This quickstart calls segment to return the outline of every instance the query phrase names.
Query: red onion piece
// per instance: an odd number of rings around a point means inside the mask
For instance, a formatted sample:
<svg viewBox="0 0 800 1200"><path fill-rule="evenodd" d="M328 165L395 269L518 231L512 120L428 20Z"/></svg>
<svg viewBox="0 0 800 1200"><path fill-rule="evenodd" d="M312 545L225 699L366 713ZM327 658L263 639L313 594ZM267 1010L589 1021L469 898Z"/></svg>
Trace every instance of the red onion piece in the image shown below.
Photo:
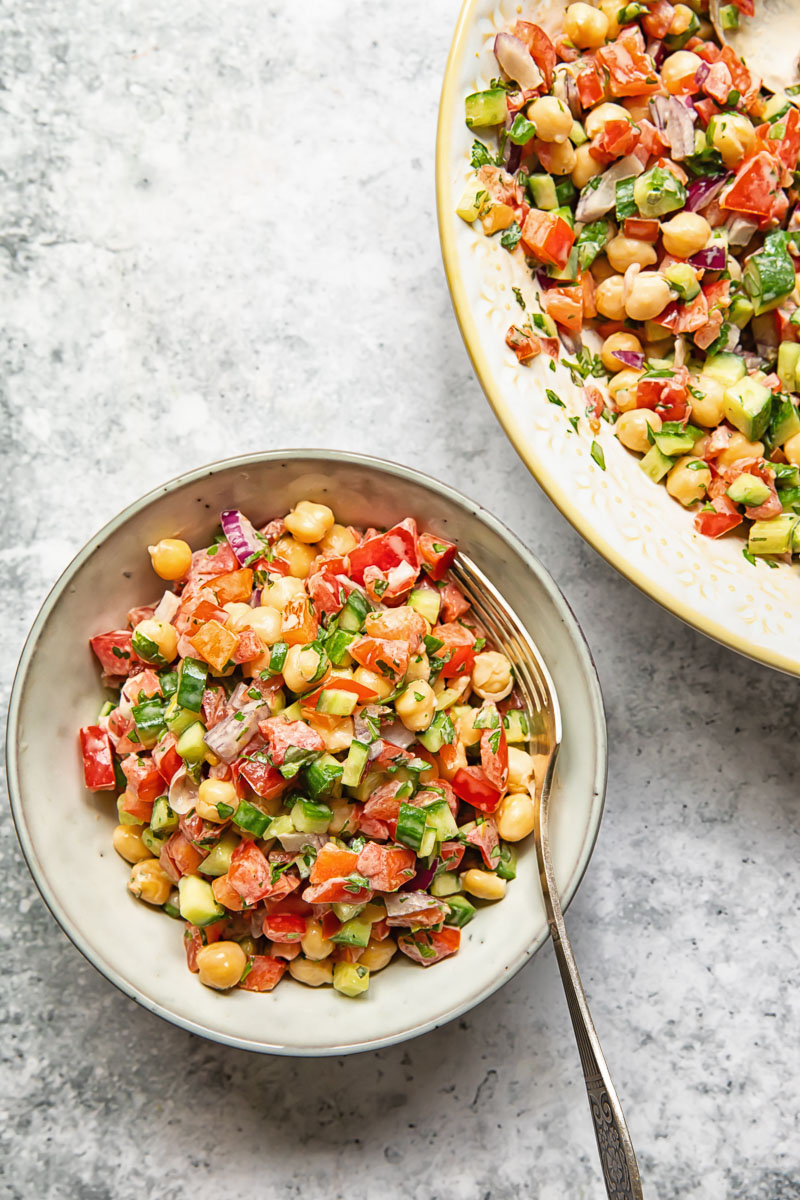
<svg viewBox="0 0 800 1200"><path fill-rule="evenodd" d="M692 154L694 150L694 121L697 115L693 108L689 109L673 96L657 96L651 98L649 104L656 128L663 132L672 152L672 156L676 161Z"/></svg>
<svg viewBox="0 0 800 1200"><path fill-rule="evenodd" d="M646 46L646 53L653 59L656 69L660 68L668 50L661 39L651 39Z"/></svg>
<svg viewBox="0 0 800 1200"><path fill-rule="evenodd" d="M262 549L262 545L251 522L238 510L227 510L222 512L220 518L223 531L239 563L242 564Z"/></svg>
<svg viewBox="0 0 800 1200"><path fill-rule="evenodd" d="M602 218L616 203L616 185L618 181L634 176L638 177L644 170L644 165L635 155L629 155L619 160L599 177L599 183L596 187L582 190L575 213L576 220L588 223Z"/></svg>
<svg viewBox="0 0 800 1200"><path fill-rule="evenodd" d="M517 82L523 90L539 88L543 81L542 76L527 47L520 39L509 33L501 33L496 36L494 44L494 54L501 68L508 78Z"/></svg>
<svg viewBox="0 0 800 1200"><path fill-rule="evenodd" d="M421 868L413 878L401 886L399 890L402 892L411 892L420 891L424 893L429 886L435 876L438 865L438 858L434 858L430 866Z"/></svg>
<svg viewBox="0 0 800 1200"><path fill-rule="evenodd" d="M635 369L641 369L644 367L645 357L644 352L640 352L622 350L618 351L614 351L614 355L628 367Z"/></svg>
<svg viewBox="0 0 800 1200"><path fill-rule="evenodd" d="M315 834L291 832L293 833L279 834L278 838L284 850L293 854L301 852L304 847L309 846L318 851L328 840L327 836Z"/></svg>
<svg viewBox="0 0 800 1200"><path fill-rule="evenodd" d="M439 901L423 890L406 891L401 895L390 893L383 896L389 919L391 924L391 918L403 917L411 913L423 911L437 905Z"/></svg>
<svg viewBox="0 0 800 1200"><path fill-rule="evenodd" d="M694 81L697 87L701 87L708 76L711 68L707 62L701 61L700 65L695 72Z"/></svg>
<svg viewBox="0 0 800 1200"><path fill-rule="evenodd" d="M692 266L714 271L726 269L727 255L725 246L721 243L716 244L705 248L690 257L689 261Z"/></svg>
<svg viewBox="0 0 800 1200"><path fill-rule="evenodd" d="M744 216L736 215L727 219L724 226L728 234L728 241L730 246L745 247L758 230L758 224Z"/></svg>
<svg viewBox="0 0 800 1200"><path fill-rule="evenodd" d="M165 591L154 611L154 619L166 622L171 623L180 605L180 598L173 592Z"/></svg>
<svg viewBox="0 0 800 1200"><path fill-rule="evenodd" d="M714 200L729 177L729 173L722 175L697 179L690 184L687 193L686 210L694 212L704 208Z"/></svg>
<svg viewBox="0 0 800 1200"><path fill-rule="evenodd" d="M260 715L266 711L263 701L252 701L237 712L221 721L205 734L204 741L207 747L222 760L229 763L234 761L244 750L256 729Z"/></svg>
<svg viewBox="0 0 800 1200"><path fill-rule="evenodd" d="M169 784L168 795L169 806L179 815L184 815L194 808L198 793L198 784L188 775L186 765L182 764L173 776Z"/></svg>

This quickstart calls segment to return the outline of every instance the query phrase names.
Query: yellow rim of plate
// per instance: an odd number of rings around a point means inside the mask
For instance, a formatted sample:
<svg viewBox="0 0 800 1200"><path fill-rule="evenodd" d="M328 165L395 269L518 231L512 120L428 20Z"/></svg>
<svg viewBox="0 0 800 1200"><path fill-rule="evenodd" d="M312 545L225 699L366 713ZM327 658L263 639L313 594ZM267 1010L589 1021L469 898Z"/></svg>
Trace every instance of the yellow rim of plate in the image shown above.
<svg viewBox="0 0 800 1200"><path fill-rule="evenodd" d="M438 225L445 273L461 335L482 389L509 439L539 485L561 513L602 558L645 593L687 624L742 655L792 675L800 676L800 660L760 647L687 604L655 582L618 552L595 527L586 527L568 489L562 486L531 451L525 435L504 396L502 387L493 373L480 344L478 326L474 318L459 269L454 230L454 203L449 172L449 150L454 122L461 100L458 83L458 66L465 52L465 44L479 0L463 0L446 65L441 94L437 131L435 172Z"/></svg>

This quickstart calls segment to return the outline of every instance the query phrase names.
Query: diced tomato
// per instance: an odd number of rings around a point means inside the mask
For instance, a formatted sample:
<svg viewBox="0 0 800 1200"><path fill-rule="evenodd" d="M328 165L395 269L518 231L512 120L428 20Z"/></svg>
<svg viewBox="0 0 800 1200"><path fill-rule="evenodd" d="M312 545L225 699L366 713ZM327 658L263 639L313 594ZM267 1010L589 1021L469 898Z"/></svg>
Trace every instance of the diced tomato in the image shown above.
<svg viewBox="0 0 800 1200"><path fill-rule="evenodd" d="M708 315L708 302L702 289L693 300L685 303L671 302L657 318L657 323L675 333L693 332L703 327L706 323Z"/></svg>
<svg viewBox="0 0 800 1200"><path fill-rule="evenodd" d="M377 699L377 693L371 688L354 680L336 677L331 677L322 686L312 693L302 697L302 707L311 709L315 707L323 691L330 692L334 691L345 692L355 696L359 704L367 704Z"/></svg>
<svg viewBox="0 0 800 1200"><path fill-rule="evenodd" d="M240 775L260 798L268 800L280 795L290 786L291 780L285 779L277 769L266 761L262 761L258 758L238 759L234 765L234 773Z"/></svg>
<svg viewBox="0 0 800 1200"><path fill-rule="evenodd" d="M658 157L664 154L667 145L658 129L648 119L639 119L637 123L639 127L639 142L636 149L637 157L641 156L644 166L651 157Z"/></svg>
<svg viewBox="0 0 800 1200"><path fill-rule="evenodd" d="M650 243L655 243L658 239L660 232L660 222L656 220L629 217L624 219L624 236L633 238Z"/></svg>
<svg viewBox="0 0 800 1200"><path fill-rule="evenodd" d="M221 939L224 922L220 921L200 929L187 921L184 931L184 946L186 954L188 969L194 973L198 973L197 960L197 953L203 946L212 944Z"/></svg>
<svg viewBox="0 0 800 1200"><path fill-rule="evenodd" d="M745 16L752 17L755 15L755 0L733 0L733 2L741 14Z"/></svg>
<svg viewBox="0 0 800 1200"><path fill-rule="evenodd" d="M503 793L489 781L483 769L477 766L468 766L457 771L452 780L452 786L456 794L460 799L484 812L491 813L497 809Z"/></svg>
<svg viewBox="0 0 800 1200"><path fill-rule="evenodd" d="M759 127L758 131L759 135L762 129L766 129L767 133L764 148L781 162L788 171L796 171L798 164L798 155L800 155L800 112L794 107L790 107L788 113L773 124ZM781 138L769 137L783 126L783 134Z"/></svg>
<svg viewBox="0 0 800 1200"><path fill-rule="evenodd" d="M242 911L245 906L242 898L230 882L227 873L212 880L211 886L215 898L219 904L232 911Z"/></svg>
<svg viewBox="0 0 800 1200"><path fill-rule="evenodd" d="M586 384L583 389L584 397L586 404L586 413L596 419L600 418L605 408L605 400L602 393L598 388L590 384Z"/></svg>
<svg viewBox="0 0 800 1200"><path fill-rule="evenodd" d="M705 507L695 514L695 527L700 534L711 538L718 538L741 524L743 519L741 514L727 496L722 495L714 498L711 503L715 511L710 511Z"/></svg>
<svg viewBox="0 0 800 1200"><path fill-rule="evenodd" d="M695 111L697 112L701 121L704 126L708 125L712 117L716 115L720 112L720 108L715 102L709 99L698 100L693 102Z"/></svg>
<svg viewBox="0 0 800 1200"><path fill-rule="evenodd" d="M429 903L426 907L388 916L387 925L392 928L413 927L429 927L441 924L446 914L445 908L442 902L431 896L427 896ZM410 897L411 893L405 893L406 898Z"/></svg>
<svg viewBox="0 0 800 1200"><path fill-rule="evenodd" d="M279 899L275 899L271 896L264 899L263 904L266 911L270 913L289 913L298 914L306 917L313 914L312 906L305 902L300 896L289 895Z"/></svg>
<svg viewBox="0 0 800 1200"><path fill-rule="evenodd" d="M284 763L286 751L291 747L321 752L326 748L321 736L303 721L287 721L280 717L271 717L259 722L259 730L268 743L270 756L274 765L279 767Z"/></svg>
<svg viewBox="0 0 800 1200"><path fill-rule="evenodd" d="M349 875L357 869L358 855L354 852L342 849L329 842L320 848L311 871L310 882L315 885L325 882L330 879Z"/></svg>
<svg viewBox="0 0 800 1200"><path fill-rule="evenodd" d="M284 943L299 942L306 932L306 919L303 915L287 913L267 913L264 917L262 926L264 935L275 942Z"/></svg>
<svg viewBox="0 0 800 1200"><path fill-rule="evenodd" d="M290 943L280 943L276 942L269 945L268 954L270 958L285 960L287 963L297 957L301 951L301 946L298 942Z"/></svg>
<svg viewBox="0 0 800 1200"><path fill-rule="evenodd" d="M306 583L307 589L313 603L315 613L337 614L343 606L345 598L344 588L337 575L346 576L350 567L347 560L339 556L329 556L318 561L313 572L308 577Z"/></svg>
<svg viewBox="0 0 800 1200"><path fill-rule="evenodd" d="M686 416L688 405L688 371L683 367L677 369L670 377L650 379L640 378L637 384L636 399L637 408L648 408L658 413L664 421L680 421Z"/></svg>
<svg viewBox="0 0 800 1200"><path fill-rule="evenodd" d="M593 318L597 316L596 298L596 287L594 278L589 270L579 273L578 284L582 295L583 315L586 318Z"/></svg>
<svg viewBox="0 0 800 1200"><path fill-rule="evenodd" d="M726 279L719 279L711 282L702 284L702 291L706 299L709 310L716 306L724 308L729 307L730 297L730 281Z"/></svg>
<svg viewBox="0 0 800 1200"><path fill-rule="evenodd" d="M746 109L751 110L757 107L760 88L760 81L753 77L743 61L739 57L730 45L724 45L721 51L719 60L726 65L730 73L734 88L738 91Z"/></svg>
<svg viewBox="0 0 800 1200"><path fill-rule="evenodd" d="M273 990L282 977L288 966L287 961L270 956L255 955L248 960L251 968L245 977L238 985L243 990L259 992L267 992Z"/></svg>
<svg viewBox="0 0 800 1200"><path fill-rule="evenodd" d="M278 877L269 894L269 899L276 901L286 897L300 886L301 880L298 874L293 870L286 870Z"/></svg>
<svg viewBox="0 0 800 1200"><path fill-rule="evenodd" d="M164 792L164 779L152 759L146 755L139 757L135 755L129 755L121 760L120 765L127 781L127 792L150 804Z"/></svg>
<svg viewBox="0 0 800 1200"><path fill-rule="evenodd" d="M171 836L162 848L159 858L160 864L171 879L176 882L184 875L195 873L202 862L207 855L190 844L183 832L178 829Z"/></svg>
<svg viewBox="0 0 800 1200"><path fill-rule="evenodd" d="M398 779L392 779L382 784L373 791L364 805L362 818L375 819L386 822L396 822L399 814L401 799L397 797L397 791L402 785Z"/></svg>
<svg viewBox="0 0 800 1200"><path fill-rule="evenodd" d="M416 581L419 573L419 566L406 561L384 571L376 566L367 566L364 570L364 588L369 599L375 604L391 605L403 601Z"/></svg>
<svg viewBox="0 0 800 1200"><path fill-rule="evenodd" d="M232 661L237 664L249 663L258 658L265 652L265 647L258 635L251 629L245 627L239 634Z"/></svg>
<svg viewBox="0 0 800 1200"><path fill-rule="evenodd" d="M499 837L495 821L491 817L478 823L466 836L466 841L479 850L487 868L492 870L498 865L500 858Z"/></svg>
<svg viewBox="0 0 800 1200"><path fill-rule="evenodd" d="M289 645L305 645L315 640L318 629L318 622L311 608L310 601L306 595L302 594L291 598L285 604L282 615L281 630L282 639Z"/></svg>
<svg viewBox="0 0 800 1200"><path fill-rule="evenodd" d="M373 895L373 889L357 885L347 877L329 878L318 885L308 885L303 892L303 898L309 903L333 903L360 904L369 902Z"/></svg>
<svg viewBox="0 0 800 1200"><path fill-rule="evenodd" d="M617 39L599 48L596 53L597 63L609 73L609 86L612 96L645 96L657 92L661 85L652 61L644 51L643 41L638 27L631 26L623 29Z"/></svg>
<svg viewBox="0 0 800 1200"><path fill-rule="evenodd" d="M130 630L115 630L91 638L89 643L92 650L98 659L105 674L112 676L123 676L128 674L135 668L141 665L141 661L132 651L132 634Z"/></svg>
<svg viewBox="0 0 800 1200"><path fill-rule="evenodd" d="M732 185L723 191L719 200L720 206L724 209L766 217L770 215L779 186L780 179L779 170L771 156L765 151L761 151L742 165L739 169Z"/></svg>
<svg viewBox="0 0 800 1200"><path fill-rule="evenodd" d="M165 783L169 784L174 776L183 764L183 760L176 751L176 736L169 731L152 750L153 761Z"/></svg>
<svg viewBox="0 0 800 1200"><path fill-rule="evenodd" d="M442 678L446 679L458 677L471 673L475 655L474 647L475 635L464 626L456 622L435 625L433 632L433 636L444 643L442 649L436 652L439 657L446 659L441 672Z"/></svg>
<svg viewBox="0 0 800 1200"><path fill-rule="evenodd" d="M616 159L631 153L639 141L639 135L634 125L625 118L607 121L600 132L595 136L589 144L589 152L594 159L602 164L608 164Z"/></svg>
<svg viewBox="0 0 800 1200"><path fill-rule="evenodd" d="M238 641L238 636L226 629L217 620L211 620L203 624L190 640L197 655L216 670L221 671L233 660Z"/></svg>
<svg viewBox="0 0 800 1200"><path fill-rule="evenodd" d="M208 586L215 596L219 605L223 606L228 603L249 602L253 588L253 570L249 568L239 568L237 570L216 576Z"/></svg>
<svg viewBox="0 0 800 1200"><path fill-rule="evenodd" d="M378 941L386 940L390 935L390 930L387 921L384 919L371 924L371 939Z"/></svg>
<svg viewBox="0 0 800 1200"><path fill-rule="evenodd" d="M409 649L406 642L379 638L362 637L349 646L348 651L357 663L376 674L400 679L407 672L409 663Z"/></svg>
<svg viewBox="0 0 800 1200"><path fill-rule="evenodd" d="M674 16L674 9L670 0L655 0L655 2L649 5L647 11L642 17L642 26L649 38L660 40L664 38L668 32Z"/></svg>
<svg viewBox="0 0 800 1200"><path fill-rule="evenodd" d="M505 337L506 345L513 350L520 364L529 365L531 361L542 352L542 341L535 335L512 324L508 330Z"/></svg>
<svg viewBox="0 0 800 1200"><path fill-rule="evenodd" d="M443 624L455 622L469 611L471 605L462 592L454 583L448 582L439 591L441 607L441 615Z"/></svg>
<svg viewBox="0 0 800 1200"><path fill-rule="evenodd" d="M337 945L329 959L333 962L356 963L364 952L365 948L347 945Z"/></svg>
<svg viewBox="0 0 800 1200"><path fill-rule="evenodd" d="M372 761L373 767L379 770L386 770L393 766L403 767L405 761L409 761L416 756L410 751L400 747L386 739L382 737L380 750Z"/></svg>
<svg viewBox="0 0 800 1200"><path fill-rule="evenodd" d="M152 817L153 805L153 800L146 801L126 790L121 797L121 806L122 810L143 824L148 824Z"/></svg>
<svg viewBox="0 0 800 1200"><path fill-rule="evenodd" d="M528 214L523 225L521 239L526 250L542 262L561 268L566 266L575 238L575 232L564 219L553 213L532 209Z"/></svg>
<svg viewBox="0 0 800 1200"><path fill-rule="evenodd" d="M418 549L424 570L429 578L434 581L440 581L451 566L457 553L457 545L439 536L434 536L427 533L421 533L418 539Z"/></svg>
<svg viewBox="0 0 800 1200"><path fill-rule="evenodd" d="M445 866L445 871L450 872L457 870L464 856L465 848L460 842L443 842L440 848L439 855L441 861Z"/></svg>
<svg viewBox="0 0 800 1200"><path fill-rule="evenodd" d="M416 857L412 850L399 846L383 846L370 841L359 854L357 862L357 871L369 879L374 890L382 892L394 892L414 877Z"/></svg>
<svg viewBox="0 0 800 1200"><path fill-rule="evenodd" d="M402 564L408 564L418 572L419 562L417 547L418 537L416 523L412 518L407 518L384 533L366 538L349 553L351 578L358 583L364 583L364 571L369 567L375 567L384 573Z"/></svg>
<svg viewBox="0 0 800 1200"><path fill-rule="evenodd" d="M336 916L336 914L331 910L326 912L321 916L320 921L323 937L329 940L341 927L342 923Z"/></svg>
<svg viewBox="0 0 800 1200"><path fill-rule="evenodd" d="M116 785L114 767L114 757L109 734L98 725L80 728L80 743L83 760L85 787L90 791L114 790Z"/></svg>
<svg viewBox="0 0 800 1200"><path fill-rule="evenodd" d="M457 952L460 945L461 929L445 926L440 931L422 930L402 935L398 939L398 948L408 957L426 967L434 964L446 957Z"/></svg>
<svg viewBox="0 0 800 1200"><path fill-rule="evenodd" d="M481 765L485 776L491 786L503 791L506 786L508 778L509 758L507 740L501 721L496 729L484 729L481 734L480 746L481 758Z"/></svg>
<svg viewBox="0 0 800 1200"><path fill-rule="evenodd" d="M272 889L270 865L264 855L258 848L253 840L242 840L233 852L228 873L228 882L247 904L254 904L269 894Z"/></svg>
<svg viewBox="0 0 800 1200"><path fill-rule="evenodd" d="M581 288L576 286L570 286L549 288L542 295L542 301L548 315L558 324L574 333L580 333L583 323L583 294Z"/></svg>
<svg viewBox="0 0 800 1200"><path fill-rule="evenodd" d="M590 109L603 99L604 93L603 83L599 73L594 63L590 62L580 70L576 78L576 82L579 98L583 109Z"/></svg>
<svg viewBox="0 0 800 1200"><path fill-rule="evenodd" d="M514 35L522 41L527 47L543 77L546 88L549 90L552 84L555 65L557 60L555 48L552 41L544 29L537 25L526 21L517 21L514 27Z"/></svg>

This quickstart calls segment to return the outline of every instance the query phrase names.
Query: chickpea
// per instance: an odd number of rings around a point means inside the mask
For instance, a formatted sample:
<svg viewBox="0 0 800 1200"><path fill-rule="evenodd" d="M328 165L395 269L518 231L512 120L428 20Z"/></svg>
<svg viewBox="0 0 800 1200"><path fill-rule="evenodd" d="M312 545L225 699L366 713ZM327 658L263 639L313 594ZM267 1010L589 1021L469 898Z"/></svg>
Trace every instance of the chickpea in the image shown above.
<svg viewBox="0 0 800 1200"><path fill-rule="evenodd" d="M568 39L577 47L583 49L598 48L604 44L608 33L609 21L604 12L586 3L579 2L570 5L566 11L564 21L564 31Z"/></svg>
<svg viewBox="0 0 800 1200"><path fill-rule="evenodd" d="M377 695L379 699L383 699L393 691L393 686L392 681L364 667L358 667L354 673L354 680L364 686L372 689Z"/></svg>
<svg viewBox="0 0 800 1200"><path fill-rule="evenodd" d="M621 331L611 335L605 340L601 349L601 361L608 370L616 372L626 369L627 364L616 357L616 352L620 350L627 352L642 353L642 346L640 340L634 334Z"/></svg>
<svg viewBox="0 0 800 1200"><path fill-rule="evenodd" d="M571 179L576 188L581 189L587 184L590 179L601 173L605 168L591 153L587 142L575 149L575 162L571 174Z"/></svg>
<svg viewBox="0 0 800 1200"><path fill-rule="evenodd" d="M319 656L316 650L309 645L296 645L289 646L285 659L282 674L287 687L293 692L302 693L309 690L315 683L315 677L319 669Z"/></svg>
<svg viewBox="0 0 800 1200"><path fill-rule="evenodd" d="M330 532L334 524L334 515L331 509L325 505L304 500L297 503L285 519L286 528L299 542L307 544L315 543Z"/></svg>
<svg viewBox="0 0 800 1200"><path fill-rule="evenodd" d="M795 466L800 466L800 432L789 438L783 445L782 449L786 458L789 463Z"/></svg>
<svg viewBox="0 0 800 1200"><path fill-rule="evenodd" d="M516 792L507 794L501 802L495 815L497 823L497 827L500 837L509 842L519 841L526 837L533 831L535 820L535 803L528 792Z"/></svg>
<svg viewBox="0 0 800 1200"><path fill-rule="evenodd" d="M444 709L452 705L465 702L472 687L471 679L468 674L445 680L440 675L433 687L436 698L436 709Z"/></svg>
<svg viewBox="0 0 800 1200"><path fill-rule="evenodd" d="M423 651L410 659L409 667L406 676L409 681L420 680L428 681L430 674L430 662L427 654Z"/></svg>
<svg viewBox="0 0 800 1200"><path fill-rule="evenodd" d="M445 766L441 756L437 759L439 771L442 778L448 781L452 780L457 771L467 766L467 761L464 743L459 739L455 746L455 754L451 766Z"/></svg>
<svg viewBox="0 0 800 1200"><path fill-rule="evenodd" d="M506 889L506 882L493 873L479 869L473 868L463 873L460 877L464 890L481 899L492 900L498 900L504 897Z"/></svg>
<svg viewBox="0 0 800 1200"><path fill-rule="evenodd" d="M355 833L359 811L344 799L340 798L329 801L333 816L328 827L328 834L339 836Z"/></svg>
<svg viewBox="0 0 800 1200"><path fill-rule="evenodd" d="M243 602L230 602L223 605L224 609L228 614L228 618L224 626L231 631L238 634L246 628L251 627L251 619L253 611L250 605Z"/></svg>
<svg viewBox="0 0 800 1200"><path fill-rule="evenodd" d="M649 105L649 97L626 97L623 102L623 106L629 117L634 123L638 123L642 120L649 119L652 115Z"/></svg>
<svg viewBox="0 0 800 1200"><path fill-rule="evenodd" d="M227 990L233 987L239 982L247 964L247 956L239 943L232 941L217 941L198 950L196 959L200 980L204 985L217 990Z"/></svg>
<svg viewBox="0 0 800 1200"><path fill-rule="evenodd" d="M647 434L647 429L651 428L656 432L660 431L662 424L660 416L651 410L634 408L622 413L615 425L615 432L620 441L629 449L641 453L646 453L650 448L650 444Z"/></svg>
<svg viewBox="0 0 800 1200"><path fill-rule="evenodd" d="M702 61L698 55L689 51L681 50L672 54L665 59L661 68L661 78L662 82L670 94L688 93L694 90L694 76Z"/></svg>
<svg viewBox="0 0 800 1200"><path fill-rule="evenodd" d="M619 33L621 29L618 18L621 7L618 0L600 0L598 7L605 15L608 21L607 39L615 39Z"/></svg>
<svg viewBox="0 0 800 1200"><path fill-rule="evenodd" d="M672 299L672 292L665 278L656 272L641 272L633 281L625 305L627 316L634 320L649 320L660 314Z"/></svg>
<svg viewBox="0 0 800 1200"><path fill-rule="evenodd" d="M257 634L264 645L269 647L281 640L282 633L281 624L281 613L277 608L263 604L258 608L250 609L249 627Z"/></svg>
<svg viewBox="0 0 800 1200"><path fill-rule="evenodd" d="M631 114L626 108L619 104L611 102L601 102L585 116L584 127L589 138L593 138L602 131L608 122L623 120L631 123Z"/></svg>
<svg viewBox="0 0 800 1200"><path fill-rule="evenodd" d="M573 117L569 107L553 96L547 95L538 98L528 105L527 112L528 118L533 122L536 128L536 135L540 140L551 143L563 143L567 141L573 124Z"/></svg>
<svg viewBox="0 0 800 1200"><path fill-rule="evenodd" d="M755 132L752 124L746 116L736 113L725 113L716 117L713 122L712 143L719 152L725 165L730 168L734 168L755 149L756 141Z"/></svg>
<svg viewBox="0 0 800 1200"><path fill-rule="evenodd" d="M346 556L358 544L355 537L346 526L335 523L318 543L319 552L329 555Z"/></svg>
<svg viewBox="0 0 800 1200"><path fill-rule="evenodd" d="M462 743L468 747L479 743L482 735L482 729L475 729L475 720L480 716L482 709L468 706L459 710L456 718L455 725L458 736Z"/></svg>
<svg viewBox="0 0 800 1200"><path fill-rule="evenodd" d="M217 823L222 823L228 820L230 813L226 816L220 815L218 806L222 805L234 810L238 807L238 798L234 784L229 781L218 779L209 778L202 781L199 786L195 809L198 815L205 820Z"/></svg>
<svg viewBox="0 0 800 1200"><path fill-rule="evenodd" d="M694 17L692 9L683 4L678 4L674 7L672 20L669 27L668 32L669 36L677 37L684 33L689 27Z"/></svg>
<svg viewBox="0 0 800 1200"><path fill-rule="evenodd" d="M378 971L387 966L397 951L397 945L390 936L382 941L372 938L358 962L365 966L372 972Z"/></svg>
<svg viewBox="0 0 800 1200"><path fill-rule="evenodd" d="M149 618L139 622L133 631L134 635L148 640L155 644L159 655L166 662L172 662L177 655L178 637L177 631L174 626L166 622L153 618ZM138 650L139 656L147 661L144 651Z"/></svg>
<svg viewBox="0 0 800 1200"><path fill-rule="evenodd" d="M192 553L190 546L184 541L180 539L163 539L154 545L147 547L155 573L162 579L171 581L183 578L191 567Z"/></svg>
<svg viewBox="0 0 800 1200"><path fill-rule="evenodd" d="M527 788L533 776L534 770L534 761L532 755L512 745L508 750L509 759L508 764L508 790L513 791L519 791Z"/></svg>
<svg viewBox="0 0 800 1200"><path fill-rule="evenodd" d="M504 698L511 692L514 682L510 660L503 654L496 651L484 651L475 656L472 673L472 687L484 699L498 701Z"/></svg>
<svg viewBox="0 0 800 1200"><path fill-rule="evenodd" d="M758 458L763 456L764 450L763 442L750 442L741 432L737 430L732 433L729 445L717 456L716 461L719 466L726 467L743 458ZM788 442L783 447L784 453L790 462L786 449Z"/></svg>
<svg viewBox="0 0 800 1200"><path fill-rule="evenodd" d="M599 313L611 320L625 320L625 306L623 300L624 281L622 275L613 275L599 283L596 292L595 301Z"/></svg>
<svg viewBox="0 0 800 1200"><path fill-rule="evenodd" d="M174 885L156 858L149 858L138 862L133 866L127 888L137 898L156 906L160 906L167 902Z"/></svg>
<svg viewBox="0 0 800 1200"><path fill-rule="evenodd" d="M695 391L703 393L701 397L692 396L691 403L691 423L707 428L714 428L721 423L724 417L724 386L722 382L710 376L701 374L694 385Z"/></svg>
<svg viewBox="0 0 800 1200"><path fill-rule="evenodd" d="M558 175L569 175L573 170L577 161L575 149L569 140L562 143L552 143L549 148L548 169L550 173Z"/></svg>
<svg viewBox="0 0 800 1200"><path fill-rule="evenodd" d="M120 824L115 829L112 835L112 844L117 853L128 862L133 864L152 857L151 853L144 845L141 838L142 825L128 825Z"/></svg>
<svg viewBox="0 0 800 1200"><path fill-rule="evenodd" d="M661 226L664 249L676 258L686 259L699 252L706 244L711 236L711 228L708 222L701 214L692 212L681 212Z"/></svg>
<svg viewBox="0 0 800 1200"><path fill-rule="evenodd" d="M300 955L289 962L289 972L292 977L302 983L314 987L332 984L333 976L333 964L328 961L311 961Z"/></svg>
<svg viewBox="0 0 800 1200"><path fill-rule="evenodd" d="M606 253L611 266L620 273L624 273L628 267L635 263L642 267L652 265L657 262L657 254L655 248L652 244L637 238L628 237L622 234L618 234L607 243Z"/></svg>
<svg viewBox="0 0 800 1200"><path fill-rule="evenodd" d="M395 702L395 710L406 728L413 731L421 731L428 728L436 710L436 698L433 689L427 681L418 680L408 685Z"/></svg>
<svg viewBox="0 0 800 1200"><path fill-rule="evenodd" d="M666 487L668 492L684 506L688 506L703 498L711 481L711 471L701 460L691 454L678 459L666 477ZM694 469L690 468L690 463L702 463L701 467Z"/></svg>
<svg viewBox="0 0 800 1200"><path fill-rule="evenodd" d="M324 937L321 924L315 917L308 917L306 924L306 933L301 937L300 943L303 953L308 960L317 961L325 959L332 953L335 947L333 942Z"/></svg>
<svg viewBox="0 0 800 1200"><path fill-rule="evenodd" d="M296 539L290 535L284 534L277 541L274 546L275 554L287 562L291 576L300 579L305 579L312 564L318 553L314 547Z"/></svg>
<svg viewBox="0 0 800 1200"><path fill-rule="evenodd" d="M624 413L636 409L636 392L638 380L644 371L631 368L627 368L619 372L609 381L608 388L609 393L619 411Z"/></svg>
<svg viewBox="0 0 800 1200"><path fill-rule="evenodd" d="M263 589L261 599L262 606L272 607L282 612L289 601L305 594L305 587L302 580L291 576L279 577L272 583Z"/></svg>

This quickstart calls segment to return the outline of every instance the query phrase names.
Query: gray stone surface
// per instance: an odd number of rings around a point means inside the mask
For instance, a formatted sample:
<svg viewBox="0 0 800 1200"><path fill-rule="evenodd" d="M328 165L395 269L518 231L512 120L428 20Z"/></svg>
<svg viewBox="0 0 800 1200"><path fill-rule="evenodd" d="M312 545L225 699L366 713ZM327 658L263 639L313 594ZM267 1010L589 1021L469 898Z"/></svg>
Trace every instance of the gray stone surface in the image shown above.
<svg viewBox="0 0 800 1200"><path fill-rule="evenodd" d="M266 447L319 445L372 451L420 467L466 490L506 520L543 558L572 603L595 653L607 704L611 751L608 803L597 852L568 919L599 1029L625 1101L649 1196L670 1200L786 1200L800 1196L798 1029L798 803L795 779L798 684L738 658L691 632L636 592L586 547L539 491L501 432L471 373L445 290L434 216L433 155L438 92L457 4L227 4L54 2L8 5L0 16L2 375L2 681L5 700L22 640L48 587L85 539L119 509L158 481L217 457ZM390 1051L324 1062L256 1058L195 1039L138 1009L84 963L47 914L23 865L4 805L1 882L0 1195L15 1200L177 1200L188 1195L451 1198L571 1200L602 1195L574 1045L551 951L464 1020Z"/></svg>

